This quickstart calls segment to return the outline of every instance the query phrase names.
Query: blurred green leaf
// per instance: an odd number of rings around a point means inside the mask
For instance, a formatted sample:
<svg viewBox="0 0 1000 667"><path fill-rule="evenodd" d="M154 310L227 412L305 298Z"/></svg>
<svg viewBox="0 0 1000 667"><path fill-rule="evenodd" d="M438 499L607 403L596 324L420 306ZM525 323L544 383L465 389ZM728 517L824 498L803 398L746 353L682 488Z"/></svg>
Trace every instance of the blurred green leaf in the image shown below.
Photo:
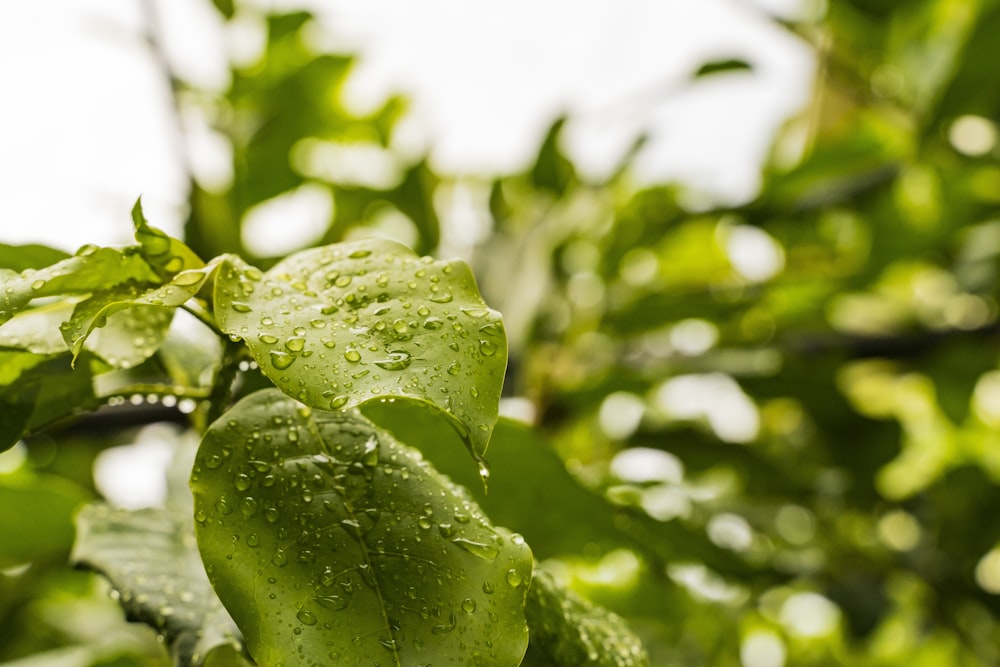
<svg viewBox="0 0 1000 667"><path fill-rule="evenodd" d="M200 447L192 476L199 547L214 586L244 632L252 654L262 664L338 661L353 664L384 660L399 665L445 660L517 666L528 642L522 609L531 567L531 553L523 541L493 529L467 494L434 471L420 456L354 412L322 412L309 409L272 389L244 398L209 429Z"/></svg>
<svg viewBox="0 0 1000 667"><path fill-rule="evenodd" d="M650 665L648 656L639 639L622 619L614 614L590 603L568 589L558 585L552 576L543 570L536 572L532 579L526 609L532 645L545 654L555 667L574 667L580 665L594 665L600 667L641 667Z"/></svg>
<svg viewBox="0 0 1000 667"><path fill-rule="evenodd" d="M78 506L88 500L88 494L80 487L56 476L11 473L0 475L0 533L8 537L0 541L0 568L6 568L39 560L52 560L65 557L69 552L73 539L73 515Z"/></svg>
<svg viewBox="0 0 1000 667"><path fill-rule="evenodd" d="M0 269L8 269L19 272L28 269L39 269L56 263L69 257L64 251L37 244L19 245L19 246L0 244Z"/></svg>
<svg viewBox="0 0 1000 667"><path fill-rule="evenodd" d="M149 509L132 511L114 508L101 502L85 506L77 518L77 537L71 559L79 566L97 571L109 579L129 620L146 623L163 635L177 667L196 667L207 663L214 652L221 651L231 656L233 648L239 649L242 645L241 635L210 585L196 547L190 518L163 510Z"/></svg>
<svg viewBox="0 0 1000 667"><path fill-rule="evenodd" d="M747 61L741 58L727 58L707 62L701 65L694 74L694 78L697 79L721 73L746 72L753 72L753 66Z"/></svg>

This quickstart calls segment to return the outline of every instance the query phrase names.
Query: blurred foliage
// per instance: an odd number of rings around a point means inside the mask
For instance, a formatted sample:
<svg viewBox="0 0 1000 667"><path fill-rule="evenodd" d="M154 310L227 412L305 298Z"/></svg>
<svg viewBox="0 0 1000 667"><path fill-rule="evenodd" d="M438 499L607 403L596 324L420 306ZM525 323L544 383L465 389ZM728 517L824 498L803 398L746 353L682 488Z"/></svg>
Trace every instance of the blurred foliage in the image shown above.
<svg viewBox="0 0 1000 667"><path fill-rule="evenodd" d="M432 414L366 409L369 418L391 429L396 418L425 424L426 442L414 442L442 471L469 486L493 521L523 533L554 579L622 616L641 635L654 665L773 667L783 665L987 665L1000 663L1000 528L989 519L1000 496L1000 387L997 342L1000 289L1000 81L993 75L994 41L1000 37L1000 4L993 0L920 0L908 3L832 0L819 20L781 25L815 47L818 68L812 100L776 137L757 198L736 208L698 205L682 185L635 188L627 162L604 182L584 182L561 150L562 119L554 123L531 167L491 182L436 174L423 156L404 155L392 141L406 104L397 98L366 114L351 113L340 99L353 57L319 52L306 37L315 22L304 12L262 16L240 2L213 2L226 20L263 20L267 38L259 59L233 66L230 89L215 97L176 81L178 104L205 114L232 146L232 182L224 188L193 181L185 241L202 257L245 250L241 226L255 207L307 186L322 189L334 204L320 243L388 233L426 253L446 246L450 198L460 192L490 223L470 258L487 301L504 314L512 349L505 390L510 408L537 428L501 421L487 455L494 469L487 496L435 434L449 428ZM1 549L0 602L0 660L12 665L162 665L167 659L148 630L126 626L94 577L66 569L71 508L93 490L88 470L94 456L120 433L114 411L92 422L36 435L3 456L11 471L0 478L0 506L0 525L19 535L19 545ZM17 270L61 259L43 248L0 248L1 266ZM696 70L690 85L709 75L753 75L753 63L719 59ZM81 391L47 384L44 372L3 364L4 372L32 374L31 392ZM348 167L361 153L384 166L374 178ZM530 652L526 664L548 664L548 656ZM45 517L25 522L28 506Z"/></svg>

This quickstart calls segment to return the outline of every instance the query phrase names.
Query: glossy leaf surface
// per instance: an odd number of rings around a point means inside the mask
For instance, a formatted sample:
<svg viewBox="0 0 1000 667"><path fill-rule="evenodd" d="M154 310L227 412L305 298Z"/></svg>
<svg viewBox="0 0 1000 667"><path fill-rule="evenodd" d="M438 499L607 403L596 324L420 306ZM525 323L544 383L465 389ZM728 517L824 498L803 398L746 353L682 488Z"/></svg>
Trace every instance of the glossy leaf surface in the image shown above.
<svg viewBox="0 0 1000 667"><path fill-rule="evenodd" d="M196 547L189 520L185 516L155 509L129 511L95 503L85 507L77 517L77 537L72 556L74 563L102 573L109 579L129 619L146 623L165 636L176 665L182 667L202 665L211 652L219 648L224 655L241 646L239 631L211 588Z"/></svg>
<svg viewBox="0 0 1000 667"><path fill-rule="evenodd" d="M27 269L19 273L11 270L0 269L0 283L4 287L0 292L0 323L5 322L26 307L33 299L68 294L83 294L110 289L118 285L132 284L137 285L145 284L151 286L161 281L136 248L119 249L90 247L82 249L81 253L41 269Z"/></svg>
<svg viewBox="0 0 1000 667"><path fill-rule="evenodd" d="M244 633L252 655L261 664L365 664L402 665L447 664L518 665L528 642L523 607L532 565L531 552L521 539L493 528L465 492L434 471L415 450L401 444L354 411L315 411L269 388L243 399L209 429L202 443L192 475L198 544L216 590Z"/></svg>
<svg viewBox="0 0 1000 667"><path fill-rule="evenodd" d="M476 456L483 454L495 423L507 356L506 338L500 314L485 306L468 265L458 261L443 262L418 257L402 245L387 240L373 239L308 250L292 255L264 274L232 256L221 266L216 284L215 313L223 332L243 338L263 371L284 393L318 409L345 409L386 396L414 398L434 405L453 417Z"/></svg>

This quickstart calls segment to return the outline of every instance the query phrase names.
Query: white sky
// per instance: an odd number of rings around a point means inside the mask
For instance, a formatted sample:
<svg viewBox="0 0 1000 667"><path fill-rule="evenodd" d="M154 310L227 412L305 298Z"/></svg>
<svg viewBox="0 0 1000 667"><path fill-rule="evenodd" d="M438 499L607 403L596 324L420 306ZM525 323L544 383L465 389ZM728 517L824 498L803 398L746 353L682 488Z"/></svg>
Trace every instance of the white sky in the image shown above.
<svg viewBox="0 0 1000 667"><path fill-rule="evenodd" d="M558 113L570 112L567 148L585 174L597 176L608 170L642 129L652 137L635 164L635 179L647 183L676 179L734 201L751 198L757 187L757 169L779 124L804 104L811 84L814 62L807 46L768 21L758 6L766 4L778 11L795 11L799 0L544 0L510 0L501 4L475 0L311 0L337 43L357 50L362 56L348 90L358 107L376 104L392 91L403 92L412 99L412 114L405 125L407 142L430 150L433 167L447 172L486 175L520 169L529 163L547 126ZM165 86L141 42L143 19L140 0L37 0L6 4L0 27L0 77L5 89L0 124L0 243L41 242L71 250L84 243L127 243L132 238L128 210L141 193L152 224L178 234L184 214L184 185ZM226 57L253 54L256 32L252 20L226 30L204 0L159 0L169 55L178 74L211 89L227 85ZM199 172L224 181L226 155L206 131L190 126L188 142ZM754 74L721 76L684 89L683 79L707 59L736 56L755 63Z"/></svg>

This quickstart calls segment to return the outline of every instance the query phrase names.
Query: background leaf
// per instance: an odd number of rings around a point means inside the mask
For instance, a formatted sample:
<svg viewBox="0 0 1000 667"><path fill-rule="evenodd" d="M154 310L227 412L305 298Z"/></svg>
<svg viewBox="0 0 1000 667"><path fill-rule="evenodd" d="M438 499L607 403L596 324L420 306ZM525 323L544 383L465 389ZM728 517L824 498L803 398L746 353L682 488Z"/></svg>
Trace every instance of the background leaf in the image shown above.
<svg viewBox="0 0 1000 667"><path fill-rule="evenodd" d="M0 534L8 536L0 542L0 568L6 568L42 559L66 558L73 541L73 529L72 516L77 507L88 499L88 494L80 487L56 476L12 473L0 476Z"/></svg>
<svg viewBox="0 0 1000 667"><path fill-rule="evenodd" d="M353 411L314 411L271 389L244 398L209 429L202 443L192 475L198 544L216 590L245 634L252 654L260 664L415 664L452 662L517 666L528 643L522 608L533 559L522 539L494 530L473 502L418 455Z"/></svg>
<svg viewBox="0 0 1000 667"><path fill-rule="evenodd" d="M264 274L233 257L222 266L216 282L215 315L224 333L243 338L263 372L286 394L319 409L344 409L386 396L414 398L435 405L453 417L475 456L484 452L497 417L497 407L506 365L506 338L500 315L484 305L469 267L460 261L445 262L419 258L401 244L381 239L372 239L303 251L290 256Z"/></svg>
<svg viewBox="0 0 1000 667"><path fill-rule="evenodd" d="M537 571L533 577L526 608L533 648L537 648L557 667L576 667L580 665L592 665L596 667L642 667L651 664L641 642L620 617L585 600L567 588L560 587L551 575L544 571Z"/></svg>
<svg viewBox="0 0 1000 667"><path fill-rule="evenodd" d="M211 588L196 547L190 521L183 515L156 509L130 511L95 502L85 507L77 518L77 538L71 559L79 565L102 573L110 580L121 604L130 620L144 622L164 636L178 667L204 665L209 655L220 649L231 659L233 649L241 646L240 633Z"/></svg>

